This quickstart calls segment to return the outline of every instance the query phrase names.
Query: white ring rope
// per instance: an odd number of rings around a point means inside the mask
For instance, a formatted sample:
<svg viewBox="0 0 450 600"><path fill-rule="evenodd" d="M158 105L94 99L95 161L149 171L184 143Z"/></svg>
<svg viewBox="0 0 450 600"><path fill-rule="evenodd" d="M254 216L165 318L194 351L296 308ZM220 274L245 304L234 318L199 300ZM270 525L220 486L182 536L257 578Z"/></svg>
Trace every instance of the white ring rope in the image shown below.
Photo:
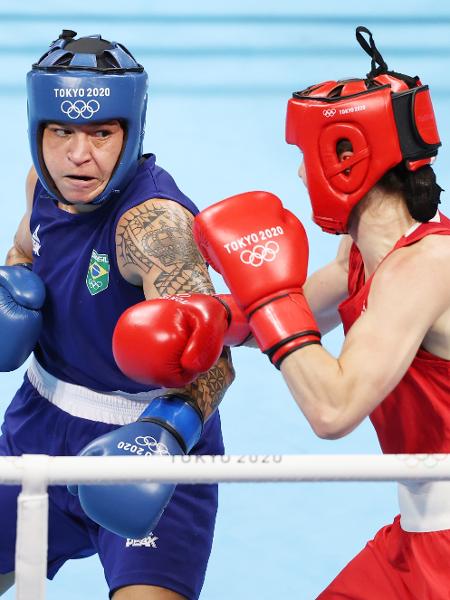
<svg viewBox="0 0 450 600"><path fill-rule="evenodd" d="M241 482L392 481L417 481L450 480L450 454L350 455L269 455L180 456L52 457L45 455L24 455L20 457L0 457L0 484L23 485L18 500L16 555L16 600L45 600L47 553L48 502L47 486L52 485L91 483L101 484L126 483L144 481L186 483Z"/></svg>
<svg viewBox="0 0 450 600"><path fill-rule="evenodd" d="M20 484L25 476L31 487L72 483L92 483L101 484L146 481L188 483L295 481L379 481L450 480L450 454L336 455L269 455L168 456L52 457L44 455L25 455L21 457L0 457L0 484Z"/></svg>

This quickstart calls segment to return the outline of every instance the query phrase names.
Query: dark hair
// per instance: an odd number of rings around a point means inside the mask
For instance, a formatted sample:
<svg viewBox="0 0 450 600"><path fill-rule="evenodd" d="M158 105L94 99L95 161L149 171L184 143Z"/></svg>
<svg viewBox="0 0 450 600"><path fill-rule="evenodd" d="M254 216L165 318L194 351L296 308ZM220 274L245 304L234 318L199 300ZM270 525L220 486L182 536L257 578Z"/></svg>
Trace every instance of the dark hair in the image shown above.
<svg viewBox="0 0 450 600"><path fill-rule="evenodd" d="M435 173L430 165L424 166L415 171L408 170L403 163L401 163L383 175L377 183L382 190L388 193L401 193L405 199L408 210L412 218L421 222L427 222L435 215L440 201L440 195L442 188L437 184Z"/></svg>
<svg viewBox="0 0 450 600"><path fill-rule="evenodd" d="M420 222L427 222L435 215L440 201L440 193L444 190L437 184L435 173L430 165L424 166L415 171L408 170L404 164L401 163L385 173L378 181L376 185L386 193L397 194L401 194L405 200L409 212L412 218ZM352 151L352 146L348 139L340 139L336 145L336 151L338 155L346 151Z"/></svg>

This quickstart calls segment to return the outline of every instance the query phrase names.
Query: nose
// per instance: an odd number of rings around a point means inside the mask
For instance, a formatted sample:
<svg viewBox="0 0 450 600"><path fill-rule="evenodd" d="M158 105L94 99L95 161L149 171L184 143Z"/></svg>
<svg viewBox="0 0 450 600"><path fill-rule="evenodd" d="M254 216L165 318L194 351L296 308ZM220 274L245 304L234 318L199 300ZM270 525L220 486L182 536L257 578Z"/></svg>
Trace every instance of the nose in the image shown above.
<svg viewBox="0 0 450 600"><path fill-rule="evenodd" d="M72 134L68 151L67 155L70 161L77 165L80 165L90 160L91 156L91 150L89 140L89 136L83 132L77 132Z"/></svg>
<svg viewBox="0 0 450 600"><path fill-rule="evenodd" d="M298 175L302 180L305 186L307 186L307 179L305 165L303 159L298 170Z"/></svg>

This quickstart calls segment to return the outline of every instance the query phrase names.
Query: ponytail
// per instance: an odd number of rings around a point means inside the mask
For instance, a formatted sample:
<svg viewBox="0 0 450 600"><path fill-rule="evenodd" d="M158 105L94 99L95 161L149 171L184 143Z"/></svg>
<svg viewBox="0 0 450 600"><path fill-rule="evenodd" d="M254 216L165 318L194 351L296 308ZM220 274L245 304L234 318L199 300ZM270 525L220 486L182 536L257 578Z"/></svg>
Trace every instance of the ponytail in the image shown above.
<svg viewBox="0 0 450 600"><path fill-rule="evenodd" d="M440 201L440 194L443 190L436 182L436 176L431 166L427 165L415 171L407 171L405 182L405 199L410 215L416 220L422 222L427 222L434 216L438 208Z"/></svg>
<svg viewBox="0 0 450 600"><path fill-rule="evenodd" d="M412 218L420 222L428 222L436 213L440 200L440 194L443 190L436 182L436 176L431 166L427 165L422 167L416 171L409 171L402 163L386 173L376 184L388 193L401 193L404 197L409 212Z"/></svg>
<svg viewBox="0 0 450 600"><path fill-rule="evenodd" d="M426 222L433 218L437 210L440 203L440 195L443 190L436 182L436 177L431 165L426 165L414 171L408 170L403 162L400 164L386 172L379 180L376 185L384 192L390 194L402 195L406 203L409 213L414 220L421 222ZM347 151L354 151L351 142L347 139L339 139L336 145L336 152L338 156Z"/></svg>

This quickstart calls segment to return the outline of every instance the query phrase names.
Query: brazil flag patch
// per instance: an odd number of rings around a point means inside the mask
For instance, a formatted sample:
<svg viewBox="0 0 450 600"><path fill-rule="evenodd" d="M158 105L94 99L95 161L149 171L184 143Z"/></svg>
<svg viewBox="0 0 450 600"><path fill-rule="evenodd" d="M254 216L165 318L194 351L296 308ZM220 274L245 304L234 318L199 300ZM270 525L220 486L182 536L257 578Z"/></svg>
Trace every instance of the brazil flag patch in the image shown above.
<svg viewBox="0 0 450 600"><path fill-rule="evenodd" d="M93 249L86 278L86 285L91 295L95 295L107 289L109 284L109 279L110 265L108 255L99 253L94 249Z"/></svg>

